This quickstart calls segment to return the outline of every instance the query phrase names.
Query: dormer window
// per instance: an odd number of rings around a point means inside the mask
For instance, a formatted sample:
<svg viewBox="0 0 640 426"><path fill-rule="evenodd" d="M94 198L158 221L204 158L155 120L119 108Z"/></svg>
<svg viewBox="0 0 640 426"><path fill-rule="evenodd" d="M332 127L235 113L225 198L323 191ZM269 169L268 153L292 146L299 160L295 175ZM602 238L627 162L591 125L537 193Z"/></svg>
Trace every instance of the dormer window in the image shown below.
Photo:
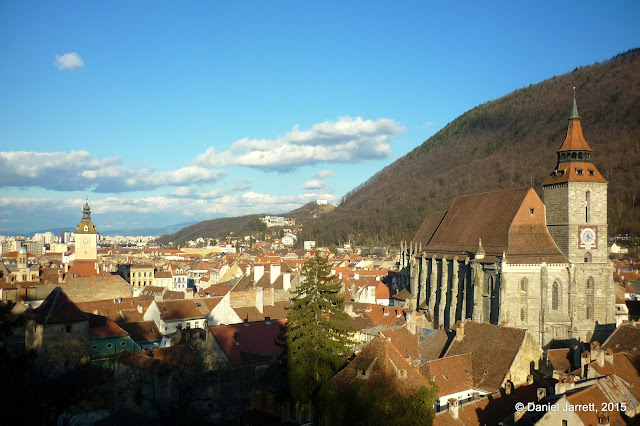
<svg viewBox="0 0 640 426"><path fill-rule="evenodd" d="M594 176L595 174L594 170L589 170L589 174L590 176Z"/></svg>
<svg viewBox="0 0 640 426"><path fill-rule="evenodd" d="M85 232L88 231L88 226L86 225L85 224L84 229Z"/></svg>
<svg viewBox="0 0 640 426"><path fill-rule="evenodd" d="M535 209L534 208L530 208L530 214L532 214L533 216Z"/></svg>
<svg viewBox="0 0 640 426"><path fill-rule="evenodd" d="M576 169L577 176L578 175L583 175L583 170L581 169Z"/></svg>

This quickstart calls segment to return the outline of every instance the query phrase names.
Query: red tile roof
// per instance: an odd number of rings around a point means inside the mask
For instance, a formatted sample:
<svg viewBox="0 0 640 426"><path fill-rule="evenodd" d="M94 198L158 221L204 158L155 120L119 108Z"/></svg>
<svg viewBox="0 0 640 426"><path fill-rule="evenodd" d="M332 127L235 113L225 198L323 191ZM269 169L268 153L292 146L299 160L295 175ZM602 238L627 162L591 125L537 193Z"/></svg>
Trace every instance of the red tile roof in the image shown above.
<svg viewBox="0 0 640 426"><path fill-rule="evenodd" d="M281 353L282 348L276 344L276 338L280 335L281 329L287 322L283 320L277 320L266 322L254 322L221 326L213 326L209 328L216 341L227 356L231 364L236 366L248 363L257 358L261 358L266 359L275 357Z"/></svg>

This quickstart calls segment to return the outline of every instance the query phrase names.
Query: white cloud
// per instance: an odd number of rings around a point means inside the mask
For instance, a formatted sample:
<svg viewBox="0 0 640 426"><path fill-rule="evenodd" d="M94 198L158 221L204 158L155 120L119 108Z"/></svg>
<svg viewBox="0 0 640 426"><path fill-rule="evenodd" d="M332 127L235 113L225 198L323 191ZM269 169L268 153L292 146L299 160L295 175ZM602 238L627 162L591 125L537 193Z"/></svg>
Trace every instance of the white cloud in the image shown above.
<svg viewBox="0 0 640 426"><path fill-rule="evenodd" d="M336 176L336 172L333 170L329 170L331 169L327 170L321 170L317 172L317 173L313 175L313 178L319 179L323 179L323 178Z"/></svg>
<svg viewBox="0 0 640 426"><path fill-rule="evenodd" d="M303 188L308 189L321 189L325 186L325 182L321 180L310 180L306 182L305 182L303 186Z"/></svg>
<svg viewBox="0 0 640 426"><path fill-rule="evenodd" d="M217 188L210 191L200 193L199 196L201 198L215 198L219 197L223 194L223 190L218 188Z"/></svg>
<svg viewBox="0 0 640 426"><path fill-rule="evenodd" d="M287 196L247 192L243 194L209 194L213 197L207 199L197 198L181 198L169 196L153 196L141 198L108 197L101 199L90 199L89 203L98 229L105 229L111 225L110 216L126 214L128 225L137 221L147 223L150 215L169 215L175 222L196 216L200 221L215 216L236 216L257 213L284 213L321 198L334 202L337 198L330 194L321 194L316 192ZM70 219L65 219L60 223L74 223L79 220L81 207L85 202L84 198L60 200L56 199L37 198L0 197L0 217L14 218L27 216L33 218L45 214L51 216L56 210Z"/></svg>
<svg viewBox="0 0 640 426"><path fill-rule="evenodd" d="M214 182L224 175L223 170L213 170L196 166L189 166L169 171L157 172L152 168L128 168L122 165L122 159L118 157L110 157L103 159L96 159L88 151L55 152L51 153L16 151L0 153L0 187L38 187L59 191L90 190L94 192L123 192L147 190L165 186L188 186L193 184Z"/></svg>
<svg viewBox="0 0 640 426"><path fill-rule="evenodd" d="M68 70L75 71L83 67L84 63L82 59L78 54L74 52L69 52L71 53L66 53L62 55L56 55L56 62L58 69L63 70Z"/></svg>
<svg viewBox="0 0 640 426"><path fill-rule="evenodd" d="M353 163L388 157L391 151L390 140L405 129L392 119L364 120L360 117L343 117L334 122L325 122L313 125L310 130L300 131L297 125L287 134L274 140L244 138L234 142L228 151L217 152L214 146L196 157L192 164L202 166L248 166L268 170L289 171L297 167L325 162L332 163Z"/></svg>
<svg viewBox="0 0 640 426"><path fill-rule="evenodd" d="M190 186L182 186L177 188L173 191L168 194L177 197L189 197L194 194L195 188L196 187Z"/></svg>
<svg viewBox="0 0 640 426"><path fill-rule="evenodd" d="M231 187L231 191L236 192L242 191L246 190L250 188L251 180L246 178L242 178L244 179L237 179L233 181Z"/></svg>

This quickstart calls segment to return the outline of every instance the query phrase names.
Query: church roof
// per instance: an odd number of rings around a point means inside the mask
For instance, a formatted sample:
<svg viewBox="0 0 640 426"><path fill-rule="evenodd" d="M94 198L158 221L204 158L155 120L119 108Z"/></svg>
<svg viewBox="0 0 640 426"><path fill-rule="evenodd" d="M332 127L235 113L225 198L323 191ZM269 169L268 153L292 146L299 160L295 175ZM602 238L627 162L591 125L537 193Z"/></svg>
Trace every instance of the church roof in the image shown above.
<svg viewBox="0 0 640 426"><path fill-rule="evenodd" d="M545 186L561 183L574 182L594 182L607 183L607 181L593 164L588 162L571 162L569 163L560 163L542 185Z"/></svg>
<svg viewBox="0 0 640 426"><path fill-rule="evenodd" d="M550 263L565 263L566 259L547 231L544 205L533 189L506 190L462 196L456 198L451 207L446 213L424 250L426 254L456 255L468 253L479 253L480 247L487 255L487 259L505 254L508 262L523 263L537 263L543 260Z"/></svg>
<svg viewBox="0 0 640 426"><path fill-rule="evenodd" d="M426 246L430 241L441 222L447 212L445 211L441 211L437 212L433 212L428 215L421 226L413 240L412 243L418 243L423 245L421 246Z"/></svg>
<svg viewBox="0 0 640 426"><path fill-rule="evenodd" d="M567 151L592 151L592 150L584 138L580 120L579 118L572 118L569 122L567 133L565 140L563 144L559 150L560 152Z"/></svg>

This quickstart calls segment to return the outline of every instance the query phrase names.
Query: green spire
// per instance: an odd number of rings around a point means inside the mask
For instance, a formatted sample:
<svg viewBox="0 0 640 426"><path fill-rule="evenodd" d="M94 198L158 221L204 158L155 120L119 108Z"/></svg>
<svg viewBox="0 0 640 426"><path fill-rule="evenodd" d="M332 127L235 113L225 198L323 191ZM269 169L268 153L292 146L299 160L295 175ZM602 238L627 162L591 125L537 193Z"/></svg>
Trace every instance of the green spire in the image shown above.
<svg viewBox="0 0 640 426"><path fill-rule="evenodd" d="M570 120L578 120L580 119L578 113L577 104L575 94L575 85L573 88L573 102L572 111L571 115Z"/></svg>

